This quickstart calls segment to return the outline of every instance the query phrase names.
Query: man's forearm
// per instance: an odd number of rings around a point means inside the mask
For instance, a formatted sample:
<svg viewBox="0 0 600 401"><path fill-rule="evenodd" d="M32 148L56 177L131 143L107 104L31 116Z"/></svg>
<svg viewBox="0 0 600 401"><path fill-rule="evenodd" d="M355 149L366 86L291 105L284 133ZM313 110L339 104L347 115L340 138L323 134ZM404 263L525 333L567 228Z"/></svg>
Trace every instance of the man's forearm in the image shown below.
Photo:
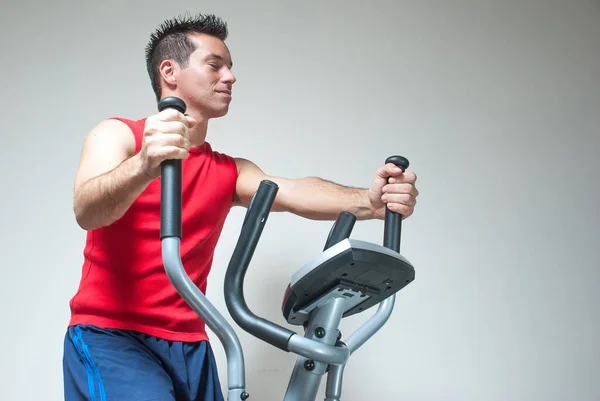
<svg viewBox="0 0 600 401"><path fill-rule="evenodd" d="M281 193L281 201L285 205L285 209L300 216L314 220L336 220L340 212L345 211L349 212L355 215L359 221L372 218L373 212L367 195L368 189L343 186L320 178L312 177L291 181L285 192Z"/></svg>
<svg viewBox="0 0 600 401"><path fill-rule="evenodd" d="M124 161L114 169L104 174L89 180L83 184L76 190L74 198L74 210L78 224L86 230L91 230L109 225L123 216L132 203L145 189L152 179L143 173L139 159L137 155Z"/></svg>

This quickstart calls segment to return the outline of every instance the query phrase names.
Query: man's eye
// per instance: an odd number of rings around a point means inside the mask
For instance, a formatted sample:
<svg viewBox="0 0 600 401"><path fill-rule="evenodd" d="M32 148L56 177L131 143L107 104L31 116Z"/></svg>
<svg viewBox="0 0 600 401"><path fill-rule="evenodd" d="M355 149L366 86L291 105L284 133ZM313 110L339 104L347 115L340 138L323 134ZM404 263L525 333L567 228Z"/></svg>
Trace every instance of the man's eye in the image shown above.
<svg viewBox="0 0 600 401"><path fill-rule="evenodd" d="M209 67L210 65L213 69L218 70L219 68L218 64L213 63L209 63Z"/></svg>

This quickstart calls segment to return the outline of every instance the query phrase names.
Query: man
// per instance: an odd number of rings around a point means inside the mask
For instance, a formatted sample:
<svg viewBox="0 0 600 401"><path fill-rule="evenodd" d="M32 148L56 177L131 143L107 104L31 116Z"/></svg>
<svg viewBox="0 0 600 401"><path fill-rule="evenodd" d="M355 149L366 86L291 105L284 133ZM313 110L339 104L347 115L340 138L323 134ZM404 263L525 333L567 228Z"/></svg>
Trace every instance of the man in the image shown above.
<svg viewBox="0 0 600 401"><path fill-rule="evenodd" d="M235 81L230 53L224 42L227 36L226 24L214 15L169 19L153 34L147 49L147 66L157 101L168 96L180 97L187 105L186 115L169 109L140 120L114 118L103 121L92 130L85 139L74 184L74 211L78 223L87 233L80 287L70 303L72 313L64 345L64 380L66 400L223 400L213 353L207 338L204 324L173 288L164 272L159 234L160 226L160 164L167 159L182 159L183 191L181 256L189 276L204 293L216 244L231 206L247 206L263 178L274 181L280 187L272 210L289 212L311 219L335 220L341 211L349 211L361 219L384 219L386 207L407 217L412 214L418 194L415 173L401 171L391 164L377 168L370 189L349 188L314 177L294 180L266 175L254 162L213 151L206 139L208 120L226 115Z"/></svg>

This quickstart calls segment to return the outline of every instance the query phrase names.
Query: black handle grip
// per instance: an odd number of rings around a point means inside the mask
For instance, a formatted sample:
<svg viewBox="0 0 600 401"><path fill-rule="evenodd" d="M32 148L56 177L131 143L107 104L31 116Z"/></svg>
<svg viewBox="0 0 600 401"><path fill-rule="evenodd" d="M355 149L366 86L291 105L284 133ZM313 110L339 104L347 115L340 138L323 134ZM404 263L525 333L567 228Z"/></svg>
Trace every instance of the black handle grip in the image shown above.
<svg viewBox="0 0 600 401"><path fill-rule="evenodd" d="M402 222L402 217L401 215L386 208L384 234L384 246L397 252L400 252L400 245ZM401 156L394 155L387 158L385 162L386 164L393 163L404 171L408 170L409 164L409 160Z"/></svg>
<svg viewBox="0 0 600 401"><path fill-rule="evenodd" d="M327 250L327 249L345 239L349 238L352 231L354 227L356 220L356 216L351 213L345 211L340 213L330 232L323 250Z"/></svg>
<svg viewBox="0 0 600 401"><path fill-rule="evenodd" d="M278 190L278 185L271 181L263 180L254 196L248 209L242 229L225 275L224 286L225 301L231 316L238 325L249 333L282 350L288 351L288 341L295 333L263 318L257 316L249 310L244 297L244 279L250 262L265 225Z"/></svg>
<svg viewBox="0 0 600 401"><path fill-rule="evenodd" d="M183 114L186 112L186 105L184 101L179 98L175 97L166 97L161 100L158 104L158 111L162 111L168 108L173 108Z"/></svg>
<svg viewBox="0 0 600 401"><path fill-rule="evenodd" d="M168 237L176 237L181 238L182 234L182 210L182 173L181 160L177 159L163 161L161 165L161 222L160 235L161 239ZM186 105L184 101L175 97L167 97L158 102L158 110L162 111L169 108L173 108L183 114L186 110Z"/></svg>

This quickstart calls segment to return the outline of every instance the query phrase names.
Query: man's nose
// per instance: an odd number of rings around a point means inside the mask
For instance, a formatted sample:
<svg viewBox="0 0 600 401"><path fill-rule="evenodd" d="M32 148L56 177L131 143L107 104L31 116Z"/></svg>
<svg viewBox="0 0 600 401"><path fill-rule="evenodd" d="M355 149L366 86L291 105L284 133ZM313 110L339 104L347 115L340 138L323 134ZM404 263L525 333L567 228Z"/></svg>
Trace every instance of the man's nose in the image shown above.
<svg viewBox="0 0 600 401"><path fill-rule="evenodd" d="M232 84L236 82L236 80L235 76L229 68L225 68L225 71L221 80L227 83Z"/></svg>

